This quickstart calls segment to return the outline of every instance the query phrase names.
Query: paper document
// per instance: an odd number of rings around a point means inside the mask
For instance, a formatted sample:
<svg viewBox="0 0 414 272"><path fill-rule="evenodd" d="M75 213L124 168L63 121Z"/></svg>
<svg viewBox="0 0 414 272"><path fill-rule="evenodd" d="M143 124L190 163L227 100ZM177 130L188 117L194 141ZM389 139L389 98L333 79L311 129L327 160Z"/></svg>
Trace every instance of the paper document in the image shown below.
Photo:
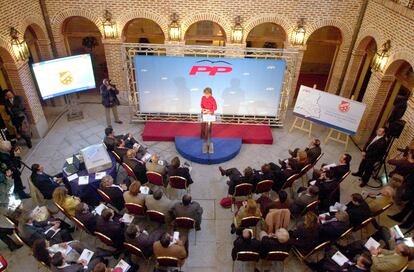
<svg viewBox="0 0 414 272"><path fill-rule="evenodd" d="M125 213L121 219L121 221L127 224L129 224L133 221L134 217L135 216Z"/></svg>
<svg viewBox="0 0 414 272"><path fill-rule="evenodd" d="M73 174L67 177L68 181L70 181L70 182L78 178L78 174L76 173L74 174Z"/></svg>
<svg viewBox="0 0 414 272"><path fill-rule="evenodd" d="M349 262L349 259L339 251L338 251L330 258L333 258L331 259L340 266L342 266L346 263Z"/></svg>
<svg viewBox="0 0 414 272"><path fill-rule="evenodd" d="M164 166L164 161L163 160L159 160L158 163L158 165Z"/></svg>
<svg viewBox="0 0 414 272"><path fill-rule="evenodd" d="M414 247L414 243L412 238L404 238L403 241L404 244L409 247Z"/></svg>
<svg viewBox="0 0 414 272"><path fill-rule="evenodd" d="M392 227L391 226L390 231L391 231L395 233L395 239L400 239L404 238L404 235L401 230L399 226L397 225L396 225Z"/></svg>
<svg viewBox="0 0 414 272"><path fill-rule="evenodd" d="M108 207L104 206L106 205L102 203L94 209L94 212L99 215L101 215L102 211L106 208Z"/></svg>
<svg viewBox="0 0 414 272"><path fill-rule="evenodd" d="M370 237L367 242L366 242L364 246L365 246L369 251L371 247L375 248L376 249L380 247L380 243L376 241L376 240L371 237Z"/></svg>
<svg viewBox="0 0 414 272"><path fill-rule="evenodd" d="M173 239L172 244L178 243L177 242L179 239L179 232L177 231L176 230L173 234Z"/></svg>
<svg viewBox="0 0 414 272"><path fill-rule="evenodd" d="M311 184L312 186L316 184L317 180L314 180L310 182L310 186Z"/></svg>
<svg viewBox="0 0 414 272"><path fill-rule="evenodd" d="M72 249L73 248L68 245L65 247L61 246L58 244L54 244L53 246L49 247L49 251L55 253L60 252L65 255L68 255L69 253Z"/></svg>
<svg viewBox="0 0 414 272"><path fill-rule="evenodd" d="M78 184L81 185L87 185L89 182L89 176L80 176L78 180Z"/></svg>
<svg viewBox="0 0 414 272"><path fill-rule="evenodd" d="M337 165L335 163L331 163L333 164L325 165L323 168L325 171L331 169L329 168L334 167Z"/></svg>
<svg viewBox="0 0 414 272"><path fill-rule="evenodd" d="M134 143L133 148L137 150L139 150L139 149L141 145L137 143Z"/></svg>
<svg viewBox="0 0 414 272"><path fill-rule="evenodd" d="M91 259L94 254L94 252L88 249L84 249L82 252L82 253L79 258L79 260L85 260L88 265Z"/></svg>
<svg viewBox="0 0 414 272"><path fill-rule="evenodd" d="M96 172L95 175L95 179L98 180L102 179L105 175L106 177L106 172L104 171L102 172Z"/></svg>
<svg viewBox="0 0 414 272"><path fill-rule="evenodd" d="M66 162L69 164L73 164L73 156L68 158L67 157Z"/></svg>
<svg viewBox="0 0 414 272"><path fill-rule="evenodd" d="M121 268L122 270L122 272L126 272L132 267L129 264L122 259L121 259L115 267L116 268Z"/></svg>
<svg viewBox="0 0 414 272"><path fill-rule="evenodd" d="M330 206L329 211L332 212L342 211L346 211L347 208L346 205L336 202L333 206Z"/></svg>
<svg viewBox="0 0 414 272"><path fill-rule="evenodd" d="M141 159L142 161L146 162L150 159L152 155L150 153L146 153Z"/></svg>
<svg viewBox="0 0 414 272"><path fill-rule="evenodd" d="M140 189L140 193L145 194L149 194L149 192L150 188L146 186L141 186Z"/></svg>

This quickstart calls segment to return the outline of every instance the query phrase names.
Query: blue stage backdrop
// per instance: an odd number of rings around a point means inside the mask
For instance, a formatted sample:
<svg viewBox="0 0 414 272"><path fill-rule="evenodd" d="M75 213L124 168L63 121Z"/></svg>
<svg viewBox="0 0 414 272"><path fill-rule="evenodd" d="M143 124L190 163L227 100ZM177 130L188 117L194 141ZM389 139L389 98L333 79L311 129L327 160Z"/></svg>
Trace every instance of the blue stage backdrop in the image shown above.
<svg viewBox="0 0 414 272"><path fill-rule="evenodd" d="M278 110L286 64L284 60L247 59L162 56L138 56L134 58L136 72L137 84L140 102L140 111L144 113L200 113L200 101L205 87L211 87L218 106L217 114L275 116Z"/></svg>

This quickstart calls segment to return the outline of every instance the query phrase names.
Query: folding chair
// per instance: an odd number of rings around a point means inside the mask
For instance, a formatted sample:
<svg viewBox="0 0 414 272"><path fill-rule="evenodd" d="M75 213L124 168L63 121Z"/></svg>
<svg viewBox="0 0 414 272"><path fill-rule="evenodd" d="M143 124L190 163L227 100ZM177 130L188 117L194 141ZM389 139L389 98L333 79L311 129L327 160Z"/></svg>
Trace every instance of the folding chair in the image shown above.
<svg viewBox="0 0 414 272"><path fill-rule="evenodd" d="M162 256L156 258L156 264L157 270L159 267L168 268L179 268L179 271L181 271L181 266L178 265L178 259L174 257Z"/></svg>
<svg viewBox="0 0 414 272"><path fill-rule="evenodd" d="M194 219L187 217L177 217L174 222L175 227L181 228L185 229L189 231L192 229L194 229L195 235L195 246L196 244L196 233L197 231L195 225L196 223Z"/></svg>
<svg viewBox="0 0 414 272"><path fill-rule="evenodd" d="M169 179L169 185L172 189L181 190L186 190L186 193L190 192L189 191L188 182L187 184L187 179L183 177L179 176L170 176Z"/></svg>
<svg viewBox="0 0 414 272"><path fill-rule="evenodd" d="M240 184L235 186L235 190L232 197L232 211L235 211L236 202L236 198L239 197L247 197L251 195L252 194L253 186L252 184L248 183L242 183ZM234 205L234 210L233 208Z"/></svg>
<svg viewBox="0 0 414 272"><path fill-rule="evenodd" d="M378 224L380 224L380 218L382 213L383 213L390 208L393 204L394 203L390 203L388 204L376 212L372 214L372 217L377 218Z"/></svg>
<svg viewBox="0 0 414 272"><path fill-rule="evenodd" d="M321 260L320 259L319 257L319 253L325 249L330 243L330 241L326 241L318 245L308 253L306 254L304 254L299 250L295 247L293 247L293 251L297 257L298 257L302 264L308 260L308 258L315 254L318 254L317 257L317 261Z"/></svg>
<svg viewBox="0 0 414 272"><path fill-rule="evenodd" d="M285 260L289 257L289 253L288 252L280 251L270 251L272 252L268 252L265 258L265 261L274 262L281 262L282 264L282 271L284 271L285 264Z"/></svg>
<svg viewBox="0 0 414 272"><path fill-rule="evenodd" d="M134 180L138 180L138 179L135 174L131 167L125 163L122 163L122 166L126 172L128 176L134 179Z"/></svg>
<svg viewBox="0 0 414 272"><path fill-rule="evenodd" d="M145 256L141 249L136 246L126 242L123 243L123 244L126 251L135 256L139 258L140 259L144 260L147 264L148 267L149 263L150 259Z"/></svg>
<svg viewBox="0 0 414 272"><path fill-rule="evenodd" d="M258 262L260 257L259 253L251 251L240 251L239 253L238 251L236 258L233 262L232 271L234 272L234 268L235 264L236 261L247 262L253 262L257 263ZM256 264L255 265L256 267Z"/></svg>
<svg viewBox="0 0 414 272"><path fill-rule="evenodd" d="M263 180L258 183L257 183L254 194L260 194L262 193L271 191L273 186L273 180Z"/></svg>
<svg viewBox="0 0 414 272"><path fill-rule="evenodd" d="M129 211L127 212L135 216L141 216L145 215L145 207L141 205L134 203L125 203L125 208Z"/></svg>
<svg viewBox="0 0 414 272"><path fill-rule="evenodd" d="M165 224L165 215L163 213L153 210L147 210L147 212L146 212L149 219L150 220L156 222L158 222L160 224Z"/></svg>
<svg viewBox="0 0 414 272"><path fill-rule="evenodd" d="M371 217L369 218L364 221L358 226L353 228L353 232L361 231L360 232L360 238L362 241L363 237L363 230L371 223L375 220L374 217Z"/></svg>
<svg viewBox="0 0 414 272"><path fill-rule="evenodd" d="M293 199L293 184L300 176L300 174L295 174L291 176L286 180L286 181L282 187L282 190L284 190L288 188L290 189L291 196Z"/></svg>

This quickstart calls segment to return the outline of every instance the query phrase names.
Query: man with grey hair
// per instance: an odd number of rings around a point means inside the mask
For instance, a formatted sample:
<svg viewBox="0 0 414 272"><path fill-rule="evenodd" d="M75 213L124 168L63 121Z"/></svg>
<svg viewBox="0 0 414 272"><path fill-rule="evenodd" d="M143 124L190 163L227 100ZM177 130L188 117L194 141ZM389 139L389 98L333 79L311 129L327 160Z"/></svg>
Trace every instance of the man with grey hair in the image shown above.
<svg viewBox="0 0 414 272"><path fill-rule="evenodd" d="M160 162L159 157L157 154L153 154L150 160L146 162L146 168L148 173L148 171L153 172L155 172L163 176L164 177L166 173L166 166L161 163Z"/></svg>
<svg viewBox="0 0 414 272"><path fill-rule="evenodd" d="M261 231L260 235L261 241L261 249L260 253L263 259L264 258L265 258L268 253L272 251L278 251L289 252L292 246L291 239L290 241L289 233L286 229L282 228L281 228L275 231L275 233L271 233L267 234L265 231Z"/></svg>

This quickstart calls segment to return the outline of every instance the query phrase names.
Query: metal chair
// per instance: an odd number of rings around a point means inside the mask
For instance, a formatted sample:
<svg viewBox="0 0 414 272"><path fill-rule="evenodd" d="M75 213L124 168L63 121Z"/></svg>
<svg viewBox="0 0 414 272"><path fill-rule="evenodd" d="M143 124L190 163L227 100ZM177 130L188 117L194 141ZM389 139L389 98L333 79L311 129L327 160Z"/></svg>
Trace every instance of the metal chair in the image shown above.
<svg viewBox="0 0 414 272"><path fill-rule="evenodd" d="M114 157L116 161L118 164L116 168L116 173L118 173L119 169L119 168L122 164L123 163L122 159L115 151L111 151L111 153Z"/></svg>
<svg viewBox="0 0 414 272"><path fill-rule="evenodd" d="M241 228L245 228L256 227L259 222L260 222L261 218L262 217L254 216L250 216L242 219L239 227ZM234 217L234 220L236 220L236 217Z"/></svg>
<svg viewBox="0 0 414 272"><path fill-rule="evenodd" d="M135 216L140 216L145 215L145 207L141 205L134 203L125 203L125 208L129 211L127 212Z"/></svg>
<svg viewBox="0 0 414 272"><path fill-rule="evenodd" d="M274 262L281 262L283 266L282 267L282 271L284 271L285 264L285 260L289 257L289 253L288 252L280 251L270 251L272 252L268 252L265 258L265 261Z"/></svg>
<svg viewBox="0 0 414 272"><path fill-rule="evenodd" d="M189 191L188 182L187 184L187 179L183 177L179 176L170 176L169 179L169 185L172 189L181 190L186 190L186 193L190 192Z"/></svg>
<svg viewBox="0 0 414 272"><path fill-rule="evenodd" d="M147 210L147 212L146 212L149 219L149 220L157 222L160 224L165 224L165 215L162 213L155 210Z"/></svg>
<svg viewBox="0 0 414 272"><path fill-rule="evenodd" d="M348 171L348 172L344 174L338 182L339 185L341 182L342 182L350 175L351 171Z"/></svg>
<svg viewBox="0 0 414 272"><path fill-rule="evenodd" d="M98 188L97 191L100 196L102 199L106 204L110 204L111 200L109 196L102 190Z"/></svg>
<svg viewBox="0 0 414 272"><path fill-rule="evenodd" d="M237 253L236 258L233 262L232 271L234 272L234 268L235 264L236 261L247 262L253 262L257 263L258 262L260 257L259 253L251 251L241 251Z"/></svg>
<svg viewBox="0 0 414 272"><path fill-rule="evenodd" d="M144 254L141 249L136 246L126 242L123 243L123 244L126 251L135 256L139 258L140 259L144 260L147 264L147 267L149 264L150 259L148 259Z"/></svg>
<svg viewBox="0 0 414 272"><path fill-rule="evenodd" d="M308 171L314 167L314 164L308 164L302 168L299 175L300 175L302 183L302 186L305 187L305 182L304 178L307 174Z"/></svg>
<svg viewBox="0 0 414 272"><path fill-rule="evenodd" d="M235 211L236 202L236 198L239 197L247 197L251 195L252 194L253 186L252 184L248 183L242 183L240 184L235 186L235 189L232 198L232 211ZM233 208L234 205L234 210Z"/></svg>
<svg viewBox="0 0 414 272"><path fill-rule="evenodd" d="M72 216L71 218L71 215L68 214L64 208L54 201L53 202L60 212L62 212L65 217L63 220L67 218L67 219L71 220Z"/></svg>
<svg viewBox="0 0 414 272"><path fill-rule="evenodd" d="M114 247L114 241L113 243L112 239L100 232L96 232L95 230L94 234L102 243L109 247Z"/></svg>
<svg viewBox="0 0 414 272"><path fill-rule="evenodd" d="M156 258L156 266L157 268L161 267L168 268L179 268L179 271L181 271L181 266L178 265L179 261L177 258L173 257L163 256L161 256Z"/></svg>
<svg viewBox="0 0 414 272"><path fill-rule="evenodd" d="M293 197L293 185L294 181L296 181L300 176L300 174L295 174L291 176L290 176L286 181L282 187L282 190L284 190L288 188L290 189L291 196Z"/></svg>
<svg viewBox="0 0 414 272"><path fill-rule="evenodd" d="M271 191L273 186L273 180L263 180L258 183L257 183L254 194L260 194L262 193Z"/></svg>
<svg viewBox="0 0 414 272"><path fill-rule="evenodd" d="M82 237L82 233L84 232L88 234L92 235L94 234L90 232L80 220L75 217L70 218L72 219L76 226L80 231L79 241L81 241Z"/></svg>
<svg viewBox="0 0 414 272"><path fill-rule="evenodd" d="M318 163L324 154L325 153L321 153L313 163L313 167Z"/></svg>
<svg viewBox="0 0 414 272"><path fill-rule="evenodd" d="M371 217L369 218L364 221L358 226L353 228L353 232L361 231L360 232L360 237L362 241L363 237L363 230L371 223L375 220L374 217Z"/></svg>
<svg viewBox="0 0 414 272"><path fill-rule="evenodd" d="M388 204L382 208L371 215L371 216L375 218L376 217L379 225L380 223L380 218L382 213L383 213L390 208L393 204L394 203L390 203Z"/></svg>
<svg viewBox="0 0 414 272"><path fill-rule="evenodd" d="M135 174L131 167L125 163L122 163L122 166L126 172L128 176L134 179L134 180L138 180L138 179Z"/></svg>
<svg viewBox="0 0 414 272"><path fill-rule="evenodd" d="M402 272L406 271L407 267L408 269L408 264L407 264L402 268L400 268L402 269L397 272Z"/></svg>
<svg viewBox="0 0 414 272"><path fill-rule="evenodd" d="M348 229L339 236L335 241L335 243L341 242L340 241L348 236L352 233L353 229L353 227L351 227Z"/></svg>
<svg viewBox="0 0 414 272"><path fill-rule="evenodd" d="M174 222L175 227L181 228L185 229L189 231L192 229L194 229L195 235L195 246L196 244L196 233L197 231L195 226L196 224L195 220L191 218L187 217L177 217Z"/></svg>
<svg viewBox="0 0 414 272"><path fill-rule="evenodd" d="M299 250L295 247L293 247L293 251L297 257L298 257L301 262L302 263L306 261L311 256L315 254L318 254L317 258L317 261L321 260L318 258L319 256L319 252L320 252L326 247L330 244L330 241L326 241L318 245L308 253L306 254L304 254Z"/></svg>
<svg viewBox="0 0 414 272"><path fill-rule="evenodd" d="M146 175L149 183L154 185L157 186L164 187L164 180L162 175L156 172L155 172L150 171L146 172Z"/></svg>
<svg viewBox="0 0 414 272"><path fill-rule="evenodd" d="M300 214L300 216L302 216L306 214L307 212L316 210L319 204L319 200L316 200L312 202L305 207Z"/></svg>

